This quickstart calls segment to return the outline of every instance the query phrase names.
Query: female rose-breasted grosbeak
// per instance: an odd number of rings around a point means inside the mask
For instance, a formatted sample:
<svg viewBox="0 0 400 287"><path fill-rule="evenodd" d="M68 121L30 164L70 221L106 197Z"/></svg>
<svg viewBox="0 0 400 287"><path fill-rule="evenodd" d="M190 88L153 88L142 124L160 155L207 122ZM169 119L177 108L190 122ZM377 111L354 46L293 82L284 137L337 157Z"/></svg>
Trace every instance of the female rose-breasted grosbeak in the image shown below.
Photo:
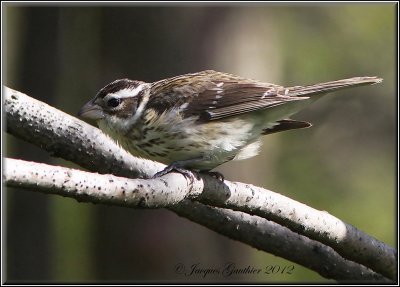
<svg viewBox="0 0 400 287"><path fill-rule="evenodd" d="M201 72L182 75L150 83L126 79L117 80L107 85L99 91L96 97L83 106L79 112L79 116L97 121L98 126L133 155L168 164L167 168L155 175L162 175L174 169L187 174L189 169L208 171L228 161L245 159L255 156L259 149L261 136L286 130L311 127L311 123L287 119L293 114L325 94L337 90L357 86L379 83L382 79L375 77L358 77L306 86L283 87L278 85L260 82L225 73L209 70Z"/></svg>

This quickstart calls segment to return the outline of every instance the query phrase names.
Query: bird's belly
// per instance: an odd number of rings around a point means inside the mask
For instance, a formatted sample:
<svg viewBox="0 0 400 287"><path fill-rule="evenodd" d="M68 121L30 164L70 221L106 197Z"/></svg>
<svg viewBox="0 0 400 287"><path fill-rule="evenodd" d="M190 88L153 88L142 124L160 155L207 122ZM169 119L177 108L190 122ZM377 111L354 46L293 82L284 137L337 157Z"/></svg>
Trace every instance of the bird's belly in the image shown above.
<svg viewBox="0 0 400 287"><path fill-rule="evenodd" d="M126 140L126 136L120 139L122 146L134 155L146 158L167 164L177 161L181 161L185 167L201 170L209 170L225 162L235 159L242 159L257 155L259 144L256 140L260 135L261 129L255 127L254 122L236 118L229 120L213 122L209 122L205 124L190 123L182 121L175 125L157 126L151 126L136 132L138 133L134 140Z"/></svg>

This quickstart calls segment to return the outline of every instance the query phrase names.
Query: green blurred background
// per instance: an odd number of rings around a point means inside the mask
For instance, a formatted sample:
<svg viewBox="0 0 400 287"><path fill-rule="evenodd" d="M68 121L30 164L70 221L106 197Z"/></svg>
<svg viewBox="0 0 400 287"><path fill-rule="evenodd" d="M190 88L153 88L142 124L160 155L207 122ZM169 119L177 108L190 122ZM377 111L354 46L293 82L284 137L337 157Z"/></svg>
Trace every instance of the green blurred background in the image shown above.
<svg viewBox="0 0 400 287"><path fill-rule="evenodd" d="M325 97L294 117L314 123L314 128L271 135L265 138L262 154L250 160L229 163L217 168L227 179L255 184L278 192L318 209L328 212L392 246L396 245L395 140L396 91L395 80L395 4L333 4L329 5L299 4L200 4L159 7L155 5L103 6L32 6L3 3L3 33L4 84L74 115L85 102L94 96L101 87L118 78L126 77L146 81L152 81L184 73L212 69L283 85L303 85L355 76L379 76L385 79L382 84L340 92ZM288 266L292 263L224 237L165 210L138 210L81 203L74 200L8 188L3 247L5 263L4 275L8 282L46 281L51 282L136 282L187 281L275 282L333 282L295 264L293 275L247 275L224 278L220 276L182 276L174 272L174 266L179 263L187 265L198 263L205 268L219 268L232 261L239 267L251 266L261 268L270 265ZM73 167L77 166L65 161L53 158L39 148L6 135L6 156Z"/></svg>

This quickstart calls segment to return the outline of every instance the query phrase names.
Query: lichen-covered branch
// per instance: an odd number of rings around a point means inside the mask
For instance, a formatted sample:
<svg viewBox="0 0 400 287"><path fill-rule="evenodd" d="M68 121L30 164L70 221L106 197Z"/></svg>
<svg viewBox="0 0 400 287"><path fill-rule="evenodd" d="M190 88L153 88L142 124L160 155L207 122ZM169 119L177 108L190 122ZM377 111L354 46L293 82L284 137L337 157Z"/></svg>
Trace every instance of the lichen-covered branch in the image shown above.
<svg viewBox="0 0 400 287"><path fill-rule="evenodd" d="M162 178L149 180L131 179L109 175L96 174L62 167L13 159L5 159L4 181L7 185L22 188L74 198L79 201L140 208L156 208L167 207L178 214L201 224L229 237L246 243L257 248L285 258L314 270L326 277L343 281L373 281L390 282L389 280L361 265L344 259L331 248L325 245L301 235L295 233L280 225L257 216L252 216L245 213L219 208L212 207L186 199L198 196L203 188L202 184L196 183L189 193L179 187L184 186L186 181L183 176L175 183L170 179L176 175L167 175Z"/></svg>
<svg viewBox="0 0 400 287"><path fill-rule="evenodd" d="M190 192L187 191L187 185L186 180L182 175L168 174L160 178L148 180L140 179L133 179L115 176L110 174L105 175L39 163L7 158L4 163L6 168L4 173L5 181L8 186L21 187L27 189L35 189L42 192L52 194L56 194L77 199L82 201L139 208L159 208L172 206L187 198L193 197L201 193L203 189L202 181L198 181L191 186Z"/></svg>
<svg viewBox="0 0 400 287"><path fill-rule="evenodd" d="M128 177L150 177L165 166L163 164L143 159L139 161L117 145L107 136L99 130L94 128L90 125L76 118L46 104L17 91L4 87L4 108L6 113L7 127L7 132L26 141L34 144L45 150L54 156L66 159L77 163L81 166L91 171L94 166L100 173L113 173Z"/></svg>
<svg viewBox="0 0 400 287"><path fill-rule="evenodd" d="M287 227L293 231L325 244L331 247L337 252L347 259L355 261L371 268L391 278L395 279L396 273L397 251L393 248L359 230L353 226L337 218L325 211L317 210L306 205L274 192L251 185L237 182L225 182L227 192L221 192L221 188L208 188L207 183L201 197L205 199L201 202L212 205L231 209L244 212L262 217L273 221Z"/></svg>
<svg viewBox="0 0 400 287"><path fill-rule="evenodd" d="M394 279L396 275L396 254L395 250L325 212L318 211L307 206L270 191L249 185L225 181L224 184L210 177L203 176L200 180L204 186L202 192L195 196L197 200L210 205L229 208L260 216L286 226L294 231L319 241L332 247L344 257L362 264L390 278ZM116 175L127 177L149 177L164 167L160 164L135 158L120 148L107 137L97 129L77 119L16 91L5 88L5 109L7 116L7 130L12 134L39 146L56 155L72 161L90 170L102 173L112 173ZM181 175L172 173L166 184L177 183L181 189L188 193L192 187L188 185ZM194 185L200 184L195 180ZM198 222L202 219L193 220Z"/></svg>

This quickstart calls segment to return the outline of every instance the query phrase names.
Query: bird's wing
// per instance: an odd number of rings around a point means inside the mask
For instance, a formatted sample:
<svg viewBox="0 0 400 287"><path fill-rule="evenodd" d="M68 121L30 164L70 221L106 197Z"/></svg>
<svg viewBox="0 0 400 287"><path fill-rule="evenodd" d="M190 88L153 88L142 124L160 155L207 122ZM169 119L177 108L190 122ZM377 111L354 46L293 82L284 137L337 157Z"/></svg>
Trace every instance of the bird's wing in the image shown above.
<svg viewBox="0 0 400 287"><path fill-rule="evenodd" d="M152 94L158 94L157 98L150 99L148 105L156 108L158 112L162 112L170 108L179 108L184 117L198 116L200 121L210 121L264 109L280 105L288 102L308 99L308 97L292 97L287 95L288 90L281 86L272 84L264 83L235 76L229 74L212 71L206 71L198 73L183 75L154 83L152 89Z"/></svg>

